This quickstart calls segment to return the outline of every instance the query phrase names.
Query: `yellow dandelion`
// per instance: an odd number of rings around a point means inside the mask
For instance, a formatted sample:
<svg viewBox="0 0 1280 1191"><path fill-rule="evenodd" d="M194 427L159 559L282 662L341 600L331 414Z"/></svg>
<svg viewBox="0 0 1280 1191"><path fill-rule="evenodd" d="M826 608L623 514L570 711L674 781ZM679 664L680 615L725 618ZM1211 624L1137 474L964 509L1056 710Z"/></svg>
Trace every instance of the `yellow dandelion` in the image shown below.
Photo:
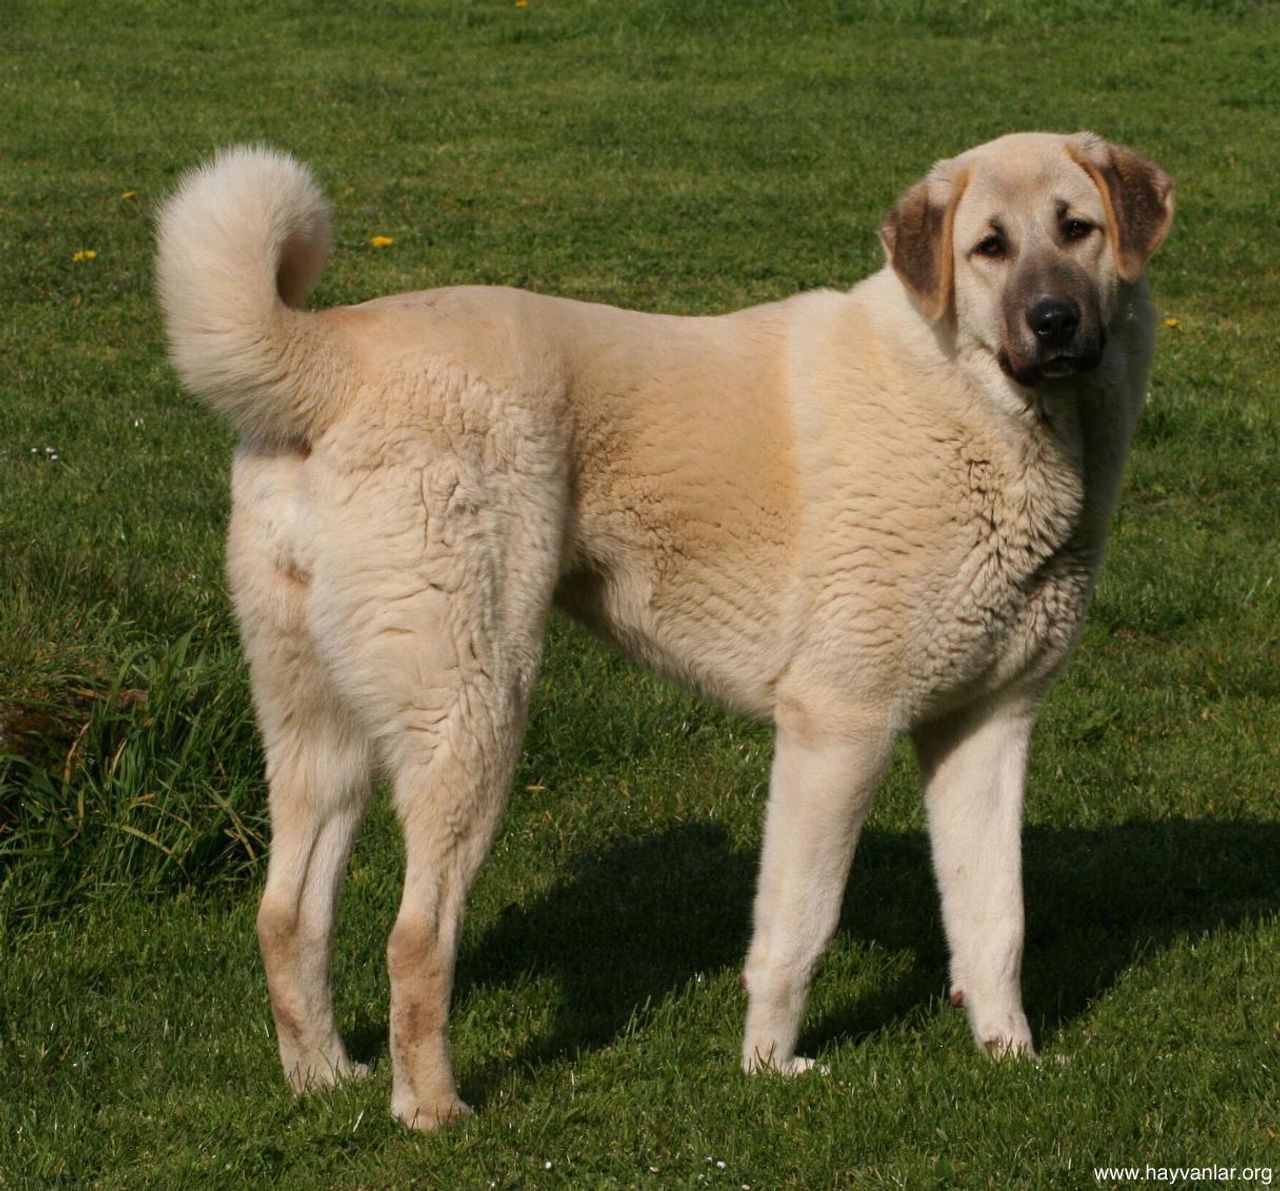
<svg viewBox="0 0 1280 1191"><path fill-rule="evenodd" d="M132 189L126 189L121 194L121 198L125 200L134 199L137 195L137 191Z"/></svg>
<svg viewBox="0 0 1280 1191"><path fill-rule="evenodd" d="M515 0L515 7L528 7L528 0Z"/></svg>
<svg viewBox="0 0 1280 1191"><path fill-rule="evenodd" d="M1168 317L1164 319L1164 325L1169 328L1176 328L1180 326L1180 319L1177 317Z"/></svg>
<svg viewBox="0 0 1280 1191"><path fill-rule="evenodd" d="M75 252L72 258L74 262L79 263L91 261L96 258L96 251L91 249L82 249Z"/></svg>
<svg viewBox="0 0 1280 1191"><path fill-rule="evenodd" d="M393 245L395 242L394 238L383 235L377 235L370 238L368 242L373 248L384 248Z"/></svg>

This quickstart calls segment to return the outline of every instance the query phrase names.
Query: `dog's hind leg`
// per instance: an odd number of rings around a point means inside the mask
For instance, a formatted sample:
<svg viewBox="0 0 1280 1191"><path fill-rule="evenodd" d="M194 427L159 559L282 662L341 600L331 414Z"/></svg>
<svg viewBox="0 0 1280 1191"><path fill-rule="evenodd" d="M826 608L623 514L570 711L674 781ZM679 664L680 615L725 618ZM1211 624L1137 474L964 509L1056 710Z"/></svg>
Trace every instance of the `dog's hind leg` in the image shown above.
<svg viewBox="0 0 1280 1191"><path fill-rule="evenodd" d="M524 680L492 682L488 677L459 689L441 731L432 738L398 741L394 797L405 838L406 876L400 909L386 948L391 987L390 1043L394 1068L393 1113L408 1126L427 1131L469 1112L455 1086L448 1036L448 1018L456 956L466 897L492 842L507 800L524 724L526 696Z"/></svg>
<svg viewBox="0 0 1280 1191"><path fill-rule="evenodd" d="M267 748L272 834L266 887L259 909L257 928L285 1073L297 1090L330 1084L345 1075L363 1074L365 1069L349 1060L333 1019L330 978L332 929L348 855L366 807L370 787L368 746L340 709L317 694L322 679L313 673L313 687L294 711L310 720L304 728L261 716Z"/></svg>
<svg viewBox="0 0 1280 1191"><path fill-rule="evenodd" d="M236 503L231 526L228 565L264 743L270 792L271 840L266 886L260 905L257 926L284 1072L297 1091L365 1070L350 1062L335 1026L330 992L330 955L332 928L346 861L370 793L370 749L368 739L346 709L322 660L316 655L306 621L307 575L282 563L278 530L300 459L260 458L241 450L236 463Z"/></svg>
<svg viewBox="0 0 1280 1191"><path fill-rule="evenodd" d="M749 1072L765 1068L792 1075L808 1069L813 1062L794 1053L813 970L837 925L843 892L859 832L893 746L894 734L880 720L857 709L813 713L808 707L780 705L753 930L744 979L749 999L743 1048L743 1067Z"/></svg>
<svg viewBox="0 0 1280 1191"><path fill-rule="evenodd" d="M494 838L510 790L560 558L564 484L556 469L502 467L506 456L462 458L427 441L417 468L383 468L355 483L333 524L344 548L322 548L317 573L316 623L325 640L333 642L339 678L375 729L380 761L389 773L407 850L403 899L386 948L391 990L390 1045L393 1068L393 1113L409 1126L429 1131L469 1111L458 1096L450 1058L447 1023L458 942L466 896Z"/></svg>
<svg viewBox="0 0 1280 1191"><path fill-rule="evenodd" d="M394 1069L393 1113L408 1126L428 1131L469 1111L458 1095L452 1069L447 1027L456 956L466 897L493 840L507 802L524 728L529 694L536 675L554 573L531 564L497 576L497 582L451 586L446 611L421 624L419 661L430 678L409 693L415 701L398 718L398 730L385 741L387 760L394 778L394 800L405 838L406 874L400 909L386 948L391 987L390 1043Z"/></svg>
<svg viewBox="0 0 1280 1191"><path fill-rule="evenodd" d="M1024 927L1020 842L1024 780L1028 743L1034 717L1033 707L1021 700L1010 706L975 709L916 731L915 736L923 777L931 843L945 930L951 954L951 998L965 1008L975 1040L993 1057L1033 1053L1032 1038L1022 1006L1020 980Z"/></svg>

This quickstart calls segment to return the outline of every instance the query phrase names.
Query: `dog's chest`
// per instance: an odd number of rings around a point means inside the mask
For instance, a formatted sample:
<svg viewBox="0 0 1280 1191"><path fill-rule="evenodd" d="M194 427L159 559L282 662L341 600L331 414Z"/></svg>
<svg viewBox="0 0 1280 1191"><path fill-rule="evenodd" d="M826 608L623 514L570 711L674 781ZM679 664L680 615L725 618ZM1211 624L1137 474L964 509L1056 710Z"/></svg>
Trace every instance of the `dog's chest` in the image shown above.
<svg viewBox="0 0 1280 1191"><path fill-rule="evenodd" d="M953 550L914 619L920 649L913 666L920 702L930 709L1020 681L1036 682L1051 675L1068 655L1085 614L1101 545L1092 541L1085 514L1088 502L1083 476L1076 462L1059 456L1040 457L1017 469L970 451L963 460L964 482L954 520L956 538Z"/></svg>

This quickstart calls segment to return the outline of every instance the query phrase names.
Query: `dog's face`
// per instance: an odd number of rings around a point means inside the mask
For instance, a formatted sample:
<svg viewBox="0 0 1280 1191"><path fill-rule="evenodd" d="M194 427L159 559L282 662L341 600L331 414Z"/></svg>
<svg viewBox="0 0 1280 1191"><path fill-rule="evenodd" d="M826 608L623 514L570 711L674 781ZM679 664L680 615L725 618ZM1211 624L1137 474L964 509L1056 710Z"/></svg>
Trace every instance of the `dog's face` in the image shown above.
<svg viewBox="0 0 1280 1191"><path fill-rule="evenodd" d="M890 262L929 320L952 318L958 346L988 353L1008 376L1023 386L1092 370L1101 362L1120 286L1137 281L1147 259L1164 237L1172 220L1172 182L1158 166L1088 133L1066 136L1032 133L1004 137L940 163L894 205L881 230Z"/></svg>

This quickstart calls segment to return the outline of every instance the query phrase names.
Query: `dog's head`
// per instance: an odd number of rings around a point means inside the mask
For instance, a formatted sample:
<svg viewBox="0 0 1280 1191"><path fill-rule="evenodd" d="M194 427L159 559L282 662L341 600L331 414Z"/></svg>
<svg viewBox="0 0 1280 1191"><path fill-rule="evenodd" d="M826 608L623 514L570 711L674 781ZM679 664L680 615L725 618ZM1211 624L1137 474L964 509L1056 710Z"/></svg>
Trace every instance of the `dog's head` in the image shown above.
<svg viewBox="0 0 1280 1191"><path fill-rule="evenodd" d="M1049 378L1083 373L1099 366L1121 286L1138 282L1147 259L1165 237L1173 218L1172 181L1157 165L1087 132L1068 136L1030 133L1006 136L939 163L895 204L882 225L881 235L890 263L929 321L952 318L958 344L991 353L1007 376L1027 387Z"/></svg>

